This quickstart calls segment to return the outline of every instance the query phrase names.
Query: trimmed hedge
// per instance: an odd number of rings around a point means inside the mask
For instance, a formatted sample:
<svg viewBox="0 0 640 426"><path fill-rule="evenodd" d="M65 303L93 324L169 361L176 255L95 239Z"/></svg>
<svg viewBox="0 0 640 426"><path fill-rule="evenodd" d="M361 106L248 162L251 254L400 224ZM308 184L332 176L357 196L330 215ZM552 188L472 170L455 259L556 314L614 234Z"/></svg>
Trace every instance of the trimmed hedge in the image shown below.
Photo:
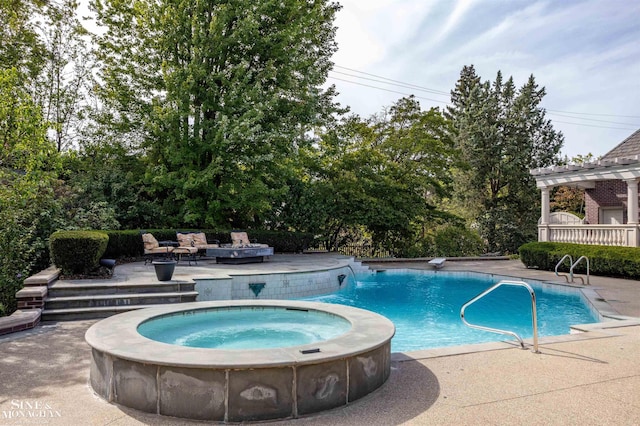
<svg viewBox="0 0 640 426"><path fill-rule="evenodd" d="M106 258L110 258L115 259L125 257L139 257L143 255L143 248L140 231L104 231L109 237L109 241L104 256Z"/></svg>
<svg viewBox="0 0 640 426"><path fill-rule="evenodd" d="M274 252L285 253L300 253L312 246L315 239L313 234L309 233L281 231L251 230L247 231L250 241L265 244L274 247ZM226 237L230 241L230 232L226 232Z"/></svg>
<svg viewBox="0 0 640 426"><path fill-rule="evenodd" d="M61 269L64 275L87 273L99 267L99 261L103 256L108 245L109 237L105 232L99 231L57 231L52 234L50 238L50 253L52 262Z"/></svg>
<svg viewBox="0 0 640 426"><path fill-rule="evenodd" d="M622 247L587 245L565 243L543 242L535 242L525 244L519 248L520 258L526 267L554 271L556 265L564 255L570 254L575 262L579 257L584 256L588 257L590 265L590 273L596 275L640 279L640 248L634 247ZM581 262L573 271L577 273L586 273L586 262ZM559 269L566 273L569 269L568 262L564 262Z"/></svg>

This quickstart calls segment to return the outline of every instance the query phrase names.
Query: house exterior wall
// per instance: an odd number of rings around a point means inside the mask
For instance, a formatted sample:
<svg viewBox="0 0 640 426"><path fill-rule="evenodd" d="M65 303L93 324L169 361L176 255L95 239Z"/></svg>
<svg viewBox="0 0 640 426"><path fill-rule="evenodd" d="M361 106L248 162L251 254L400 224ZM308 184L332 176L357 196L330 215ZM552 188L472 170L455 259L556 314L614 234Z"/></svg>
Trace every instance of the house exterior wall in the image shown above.
<svg viewBox="0 0 640 426"><path fill-rule="evenodd" d="M598 224L600 219L600 209L608 207L619 207L623 208L623 222L628 223L627 212L627 183L621 180L610 180L608 181L599 181L595 183L595 188L585 190L585 218L589 224Z"/></svg>

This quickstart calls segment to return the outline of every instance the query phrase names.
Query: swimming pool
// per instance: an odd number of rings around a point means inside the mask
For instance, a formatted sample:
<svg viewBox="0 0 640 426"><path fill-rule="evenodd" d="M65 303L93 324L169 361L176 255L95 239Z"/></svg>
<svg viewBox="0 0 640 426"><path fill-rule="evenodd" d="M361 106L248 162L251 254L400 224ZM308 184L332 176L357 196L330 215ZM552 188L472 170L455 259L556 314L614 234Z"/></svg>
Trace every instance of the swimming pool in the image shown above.
<svg viewBox="0 0 640 426"><path fill-rule="evenodd" d="M348 305L373 311L390 319L396 325L396 334L392 342L392 351L401 352L477 343L508 340L508 336L469 328L463 324L460 318L460 310L463 304L503 278L489 275L453 272L406 270L389 270L384 272L350 277L338 292L304 299L309 300ZM588 307L578 289L561 286L553 286L526 279L536 292L538 328L539 337L569 334L571 325L598 322L597 314ZM532 338L531 300L528 291L522 287L502 286L466 309L465 318L471 323L514 331L524 338Z"/></svg>

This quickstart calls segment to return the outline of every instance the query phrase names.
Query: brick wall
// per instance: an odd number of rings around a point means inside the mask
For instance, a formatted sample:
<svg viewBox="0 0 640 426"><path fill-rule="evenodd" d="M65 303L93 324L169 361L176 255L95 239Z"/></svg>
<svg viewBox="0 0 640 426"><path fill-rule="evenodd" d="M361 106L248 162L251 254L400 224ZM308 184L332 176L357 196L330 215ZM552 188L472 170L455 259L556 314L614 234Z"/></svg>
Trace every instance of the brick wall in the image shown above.
<svg viewBox="0 0 640 426"><path fill-rule="evenodd" d="M627 224L627 187L626 182L619 180L612 180L608 181L599 181L595 183L595 188L585 190L585 217L589 224L598 224L600 208L605 207L623 207L623 221Z"/></svg>

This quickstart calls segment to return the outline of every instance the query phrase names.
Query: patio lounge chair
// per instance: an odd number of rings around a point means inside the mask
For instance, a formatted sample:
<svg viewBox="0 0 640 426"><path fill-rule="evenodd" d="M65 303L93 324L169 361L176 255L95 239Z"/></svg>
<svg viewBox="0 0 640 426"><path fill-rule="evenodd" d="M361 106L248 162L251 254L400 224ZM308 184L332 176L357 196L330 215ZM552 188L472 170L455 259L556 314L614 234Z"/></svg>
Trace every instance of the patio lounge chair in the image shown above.
<svg viewBox="0 0 640 426"><path fill-rule="evenodd" d="M189 248L195 248L197 253L204 255L207 249L220 247L218 243L208 243L205 233L201 232L176 232L176 238L178 242L178 249Z"/></svg>
<svg viewBox="0 0 640 426"><path fill-rule="evenodd" d="M232 247L237 248L248 248L246 247L264 248L269 247L268 244L251 243L246 232L236 231L232 231L231 233Z"/></svg>
<svg viewBox="0 0 640 426"><path fill-rule="evenodd" d="M232 231L231 236L232 244L223 244L218 247L206 250L208 255L216 257L216 263L234 264L263 262L266 257L274 255L274 249L266 244L251 243L246 232L236 231Z"/></svg>
<svg viewBox="0 0 640 426"><path fill-rule="evenodd" d="M173 245L166 244L162 245L152 234L147 232L141 231L141 235L143 243L144 248L145 264L152 262L156 258L161 256L166 258L171 256L174 249Z"/></svg>
<svg viewBox="0 0 640 426"><path fill-rule="evenodd" d="M190 266L192 261L197 264L197 260L196 256L199 250L195 247L179 246L175 247L172 253L174 257L178 263L182 260L183 256L186 256Z"/></svg>

